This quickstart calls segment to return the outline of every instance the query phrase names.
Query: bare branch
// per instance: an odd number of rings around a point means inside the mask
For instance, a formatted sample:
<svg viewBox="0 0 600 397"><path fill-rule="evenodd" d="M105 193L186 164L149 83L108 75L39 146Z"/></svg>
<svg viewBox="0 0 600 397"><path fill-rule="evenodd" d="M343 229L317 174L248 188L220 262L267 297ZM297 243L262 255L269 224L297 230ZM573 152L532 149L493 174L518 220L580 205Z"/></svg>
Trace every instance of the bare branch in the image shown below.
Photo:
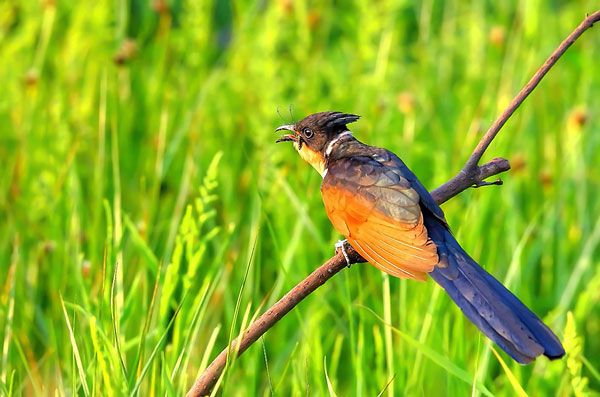
<svg viewBox="0 0 600 397"><path fill-rule="evenodd" d="M336 274L347 266L346 260L340 250L330 259L314 271L285 295L266 312L253 322L243 335L237 354L240 355L261 336L278 321L308 295ZM229 349L233 352L238 343L237 337L229 347L223 350L204 372L187 394L187 396L203 396L209 394L211 389L218 380L225 366ZM366 261L356 252L352 249L345 250L352 264Z"/></svg>
<svg viewBox="0 0 600 397"><path fill-rule="evenodd" d="M487 178L506 171L510 169L509 161L503 158L495 158L481 166L477 166L473 171L469 172L462 170L453 178L439 187L430 192L438 204L441 204L468 188L477 185Z"/></svg>
<svg viewBox="0 0 600 397"><path fill-rule="evenodd" d="M496 158L480 166L478 164L482 156L501 128L525 99L533 90L558 59L579 36L596 22L600 20L600 10L586 17L582 23L564 40L495 122L481 139L465 166L455 177L430 193L439 205L472 186L483 186L493 184L498 184L502 182L484 182L485 179L511 169L508 160L501 158ZM340 271L346 267L346 260L341 252L337 252L334 256L322 265L291 290L253 323L247 329L238 345L238 339L233 340L229 347L224 349L201 375L187 394L188 397L208 395L222 374L226 364L228 354L235 354L240 355L279 320L311 293ZM366 262L354 249L348 249L347 253L352 263Z"/></svg>
<svg viewBox="0 0 600 397"><path fill-rule="evenodd" d="M509 105L488 130L475 149L464 167L463 171L471 171L475 169L483 154L502 127L526 98L536 87L545 75L565 52L585 31L593 26L593 24L600 20L600 10L587 16L582 22L556 49L537 72L534 75L524 88L519 92Z"/></svg>

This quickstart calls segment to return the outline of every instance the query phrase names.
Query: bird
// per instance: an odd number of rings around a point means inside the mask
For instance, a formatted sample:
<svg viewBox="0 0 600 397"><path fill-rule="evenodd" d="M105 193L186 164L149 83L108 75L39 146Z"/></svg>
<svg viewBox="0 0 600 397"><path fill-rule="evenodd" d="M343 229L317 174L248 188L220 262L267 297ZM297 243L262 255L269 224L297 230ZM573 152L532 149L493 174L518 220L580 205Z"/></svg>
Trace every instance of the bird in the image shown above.
<svg viewBox="0 0 600 397"><path fill-rule="evenodd" d="M425 281L428 275L441 286L470 321L519 364L529 364L542 354L552 360L564 357L565 351L559 339L547 325L512 293L466 253L454 237L442 210L421 182L397 155L385 149L367 145L355 138L346 125L357 121L361 116L342 112L328 111L308 115L297 123L282 125L275 130L286 132L275 142L291 142L301 158L317 170L322 177L321 190L325 210L335 230L346 237L341 246L347 242L367 261L389 275L401 278Z"/></svg>

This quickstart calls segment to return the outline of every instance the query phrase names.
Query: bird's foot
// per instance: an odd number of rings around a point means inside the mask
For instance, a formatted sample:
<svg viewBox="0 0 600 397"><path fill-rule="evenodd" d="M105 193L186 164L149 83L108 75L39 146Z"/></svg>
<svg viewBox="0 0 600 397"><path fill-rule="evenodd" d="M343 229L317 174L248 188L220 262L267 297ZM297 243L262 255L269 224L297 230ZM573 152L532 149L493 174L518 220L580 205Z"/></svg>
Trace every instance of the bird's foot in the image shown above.
<svg viewBox="0 0 600 397"><path fill-rule="evenodd" d="M346 251L346 246L349 244L346 238L343 240L338 240L336 244L335 243L336 252L337 254L338 248L342 252L347 264L347 267L350 268L351 264L350 260Z"/></svg>

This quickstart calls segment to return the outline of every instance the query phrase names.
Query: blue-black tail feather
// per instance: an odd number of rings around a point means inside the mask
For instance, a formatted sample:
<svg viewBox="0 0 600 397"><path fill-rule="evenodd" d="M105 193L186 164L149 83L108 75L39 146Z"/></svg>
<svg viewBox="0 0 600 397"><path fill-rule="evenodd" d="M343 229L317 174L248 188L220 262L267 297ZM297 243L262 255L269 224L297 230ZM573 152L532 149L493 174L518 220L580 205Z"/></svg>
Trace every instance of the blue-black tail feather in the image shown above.
<svg viewBox="0 0 600 397"><path fill-rule="evenodd" d="M429 274L448 294L470 320L487 336L516 361L523 364L529 363L542 354L551 359L563 358L565 351L557 336L529 309L513 294L498 281L477 264L460 246L447 228L439 220L428 214L424 220L430 237L437 246L440 263Z"/></svg>

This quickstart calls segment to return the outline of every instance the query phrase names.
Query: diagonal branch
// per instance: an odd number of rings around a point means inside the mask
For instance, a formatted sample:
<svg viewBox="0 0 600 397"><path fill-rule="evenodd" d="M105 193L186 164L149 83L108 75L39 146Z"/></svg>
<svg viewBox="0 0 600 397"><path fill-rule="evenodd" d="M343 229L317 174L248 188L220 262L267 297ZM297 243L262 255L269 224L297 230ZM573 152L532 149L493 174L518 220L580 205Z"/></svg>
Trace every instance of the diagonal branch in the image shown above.
<svg viewBox="0 0 600 397"><path fill-rule="evenodd" d="M586 17L582 23L564 40L516 97L485 134L469 158L464 168L453 178L431 192L437 203L441 204L470 187L486 185L482 181L487 178L510 169L508 160L501 158L495 158L480 166L478 164L482 156L501 128L525 99L535 88L558 59L581 34L600 20L600 10ZM240 342L237 338L231 342L231 345L223 350L200 376L189 391L186 396L201 396L208 395L221 376L226 365L228 353L240 355L278 321L306 297L333 276L346 267L346 261L340 250L332 258L322 265L291 290L253 323L249 327L243 335ZM366 262L356 251L350 248L347 252L352 263Z"/></svg>
<svg viewBox="0 0 600 397"><path fill-rule="evenodd" d="M553 66L556 62L577 39L588 29L592 27L594 23L600 21L600 10L587 16L581 23L556 49L537 72L534 75L527 84L518 94L504 111L490 127L469 158L463 170L464 171L470 171L475 169L483 154L497 134L506 122L527 97L537 86L542 79Z"/></svg>

